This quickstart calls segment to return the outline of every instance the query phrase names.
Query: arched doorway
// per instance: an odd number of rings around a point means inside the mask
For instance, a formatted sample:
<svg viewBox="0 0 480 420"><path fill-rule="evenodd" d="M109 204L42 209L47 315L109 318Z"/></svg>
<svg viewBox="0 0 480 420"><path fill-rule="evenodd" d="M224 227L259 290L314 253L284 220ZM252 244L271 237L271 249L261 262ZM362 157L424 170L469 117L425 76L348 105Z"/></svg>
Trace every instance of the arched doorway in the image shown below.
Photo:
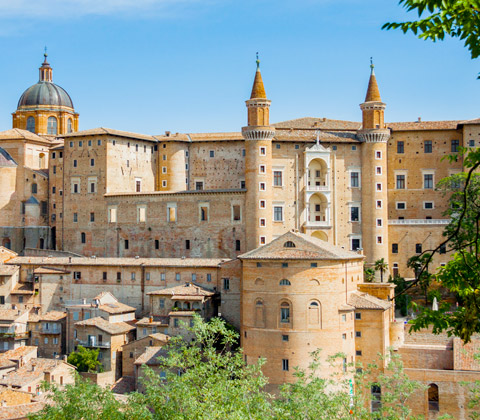
<svg viewBox="0 0 480 420"><path fill-rule="evenodd" d="M308 169L308 189L313 190L323 190L327 189L328 185L328 167L325 161L317 158L312 160L309 164Z"/></svg>

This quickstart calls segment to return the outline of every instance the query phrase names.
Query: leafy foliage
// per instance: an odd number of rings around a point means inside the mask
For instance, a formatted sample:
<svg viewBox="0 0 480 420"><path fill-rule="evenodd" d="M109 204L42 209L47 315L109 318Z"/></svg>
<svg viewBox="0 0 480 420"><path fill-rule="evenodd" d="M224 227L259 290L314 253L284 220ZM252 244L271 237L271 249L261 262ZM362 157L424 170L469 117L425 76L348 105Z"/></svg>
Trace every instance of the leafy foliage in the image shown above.
<svg viewBox="0 0 480 420"><path fill-rule="evenodd" d="M98 359L99 349L87 349L80 345L79 345L77 351L71 353L68 357L67 362L77 367L79 372L95 372L98 367L102 366Z"/></svg>
<svg viewBox="0 0 480 420"><path fill-rule="evenodd" d="M384 258L382 258L375 261L374 266L375 270L380 272L381 281L383 284L383 275L388 269L388 265Z"/></svg>
<svg viewBox="0 0 480 420"><path fill-rule="evenodd" d="M328 378L321 378L323 363L318 350L312 354L312 362L308 370L295 370L296 383L282 385L276 398L264 391L267 381L261 371L263 359L252 365L246 365L241 351L231 350L238 339L238 334L227 327L220 318L206 323L196 316L193 329L195 336L194 342L188 342L179 337L173 338L166 347L166 353L159 359L161 366L159 373L145 367L144 394L131 393L126 402L116 400L110 391L78 378L75 385L67 385L64 391L53 385L44 385L45 390L51 391L51 406L47 405L41 412L31 418L35 420L94 420L189 420L193 419L206 420L330 420L352 418L363 420L379 418L393 420L414 420L406 403L410 395L423 387L416 382L408 379L398 358L392 354L387 361L382 361L383 370L373 363L361 371L351 363L347 372L342 369L345 355L340 354L330 358L328 362L337 367L338 375ZM373 397L370 388L374 385L381 388L381 402L378 413L369 412ZM349 393L355 383L355 393Z"/></svg>
<svg viewBox="0 0 480 420"><path fill-rule="evenodd" d="M387 23L381 29L401 29L404 33L408 32L412 32L421 39L434 41L443 40L448 36L462 40L465 46L469 50L472 59L480 57L480 4L478 0L400 0L399 4L403 6L408 12L416 11L418 15L419 19L414 21Z"/></svg>

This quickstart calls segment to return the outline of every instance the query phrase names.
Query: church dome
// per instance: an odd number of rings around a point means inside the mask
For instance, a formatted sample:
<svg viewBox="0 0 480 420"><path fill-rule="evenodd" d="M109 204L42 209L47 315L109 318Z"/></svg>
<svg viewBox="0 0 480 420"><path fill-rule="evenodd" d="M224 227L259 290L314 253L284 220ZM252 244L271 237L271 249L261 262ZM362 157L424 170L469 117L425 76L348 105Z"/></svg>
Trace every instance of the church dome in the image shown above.
<svg viewBox="0 0 480 420"><path fill-rule="evenodd" d="M45 105L62 106L74 108L71 98L65 90L59 86L49 81L40 81L26 90L25 91L20 98L18 104L18 108L25 106Z"/></svg>

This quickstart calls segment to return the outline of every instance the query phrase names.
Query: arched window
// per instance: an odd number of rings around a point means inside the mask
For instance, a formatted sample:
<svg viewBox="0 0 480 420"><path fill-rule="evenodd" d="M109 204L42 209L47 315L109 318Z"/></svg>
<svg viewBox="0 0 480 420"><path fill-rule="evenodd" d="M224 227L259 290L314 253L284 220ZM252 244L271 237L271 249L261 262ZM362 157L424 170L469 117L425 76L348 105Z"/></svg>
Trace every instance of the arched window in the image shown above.
<svg viewBox="0 0 480 420"><path fill-rule="evenodd" d="M289 248L294 248L296 247L295 243L291 241L288 241L284 243L284 247Z"/></svg>
<svg viewBox="0 0 480 420"><path fill-rule="evenodd" d="M432 383L433 384L429 384L428 391L428 397L429 411L439 411L439 392L438 387L437 385Z"/></svg>
<svg viewBox="0 0 480 420"><path fill-rule="evenodd" d="M86 243L86 236L85 232L81 232L81 243L84 244Z"/></svg>
<svg viewBox="0 0 480 420"><path fill-rule="evenodd" d="M37 194L37 185L36 183L32 183L31 188L32 194Z"/></svg>
<svg viewBox="0 0 480 420"><path fill-rule="evenodd" d="M67 122L67 133L72 133L73 129L72 123L72 119L69 118Z"/></svg>
<svg viewBox="0 0 480 420"><path fill-rule="evenodd" d="M280 322L283 323L290 323L291 317L291 311L290 304L287 302L282 302L280 305Z"/></svg>
<svg viewBox="0 0 480 420"><path fill-rule="evenodd" d="M265 326L265 307L263 301L259 298L255 303L255 326L260 328L264 328Z"/></svg>
<svg viewBox="0 0 480 420"><path fill-rule="evenodd" d="M35 131L35 121L34 117L30 116L27 120L27 125L26 129L31 132L34 133Z"/></svg>
<svg viewBox="0 0 480 420"><path fill-rule="evenodd" d="M56 118L52 116L53 117L49 117L47 121L47 134L54 135L58 134L57 133L57 120Z"/></svg>
<svg viewBox="0 0 480 420"><path fill-rule="evenodd" d="M264 285L264 280L260 279L262 278L257 278L255 281L255 285Z"/></svg>
<svg viewBox="0 0 480 420"><path fill-rule="evenodd" d="M282 279L279 283L279 285L283 286L287 286L291 285L291 282L287 279Z"/></svg>
<svg viewBox="0 0 480 420"><path fill-rule="evenodd" d="M309 303L308 310L308 323L310 326L314 326L316 327L321 326L321 304L317 301L312 301Z"/></svg>
<svg viewBox="0 0 480 420"><path fill-rule="evenodd" d="M39 168L42 169L46 168L46 164L45 162L46 158L45 157L45 153L40 153L39 156Z"/></svg>
<svg viewBox="0 0 480 420"><path fill-rule="evenodd" d="M371 388L371 412L377 412L381 410L382 403L381 402L381 387L378 385L372 385Z"/></svg>

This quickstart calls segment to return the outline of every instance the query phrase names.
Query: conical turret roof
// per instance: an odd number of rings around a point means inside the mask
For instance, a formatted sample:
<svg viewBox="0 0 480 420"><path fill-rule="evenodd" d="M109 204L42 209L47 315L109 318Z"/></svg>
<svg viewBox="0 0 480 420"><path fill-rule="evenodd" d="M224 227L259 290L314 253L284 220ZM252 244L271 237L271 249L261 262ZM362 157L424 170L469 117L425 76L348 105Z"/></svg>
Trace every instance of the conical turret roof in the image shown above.
<svg viewBox="0 0 480 420"><path fill-rule="evenodd" d="M371 66L371 73L368 86L365 102L373 102L371 101L381 102L381 98L376 78L373 63Z"/></svg>

